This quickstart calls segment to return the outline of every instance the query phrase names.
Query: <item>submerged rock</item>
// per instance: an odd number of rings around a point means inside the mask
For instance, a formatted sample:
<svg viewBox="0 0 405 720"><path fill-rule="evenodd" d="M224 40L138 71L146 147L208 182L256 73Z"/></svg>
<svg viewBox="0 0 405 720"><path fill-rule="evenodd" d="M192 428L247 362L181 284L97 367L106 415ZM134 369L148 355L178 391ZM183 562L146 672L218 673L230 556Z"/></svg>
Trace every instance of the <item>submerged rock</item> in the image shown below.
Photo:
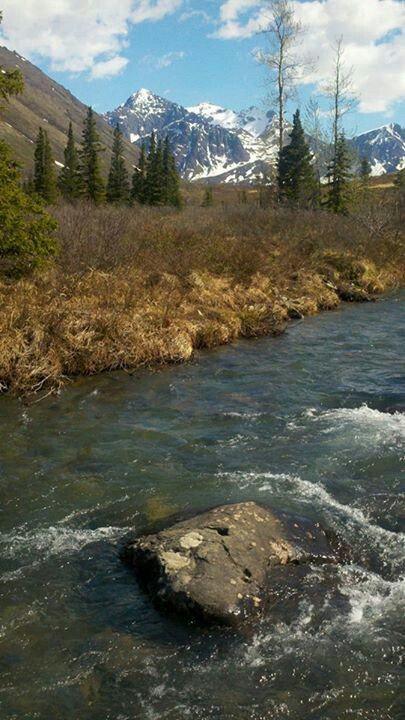
<svg viewBox="0 0 405 720"><path fill-rule="evenodd" d="M339 544L316 523L300 518L292 518L282 514L278 515L252 501L236 504L221 506L192 518L178 523L158 533L142 537L128 547L128 555L139 579L159 607L199 620L220 622L229 625L234 625L250 617L256 617L265 613L266 605L277 592L279 572L273 570L283 568L286 574L296 564L323 563L338 563L343 557Z"/></svg>

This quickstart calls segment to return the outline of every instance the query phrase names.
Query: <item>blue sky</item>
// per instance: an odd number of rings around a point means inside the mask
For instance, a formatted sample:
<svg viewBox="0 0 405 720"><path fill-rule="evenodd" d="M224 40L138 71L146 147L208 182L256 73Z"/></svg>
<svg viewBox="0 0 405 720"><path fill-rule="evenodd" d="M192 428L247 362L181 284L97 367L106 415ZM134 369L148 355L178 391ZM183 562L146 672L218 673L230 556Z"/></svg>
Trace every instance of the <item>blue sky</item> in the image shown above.
<svg viewBox="0 0 405 720"><path fill-rule="evenodd" d="M29 58L83 101L101 112L114 108L142 86L186 106L208 101L237 110L252 105L265 106L268 93L265 70L254 58L255 51L264 45L264 37L259 31L266 26L269 0L114 0L31 0L1 0L4 18L2 29L4 44ZM347 66L353 66L356 89L360 97L359 111L346 118L347 132L361 132L394 120L405 126L405 3L401 0L292 0L295 11L305 28L299 53L314 60L313 69L306 72L290 110L299 105L302 110L311 94L318 94L332 67L332 46L338 37L343 36ZM327 102L322 100L321 105L327 112Z"/></svg>

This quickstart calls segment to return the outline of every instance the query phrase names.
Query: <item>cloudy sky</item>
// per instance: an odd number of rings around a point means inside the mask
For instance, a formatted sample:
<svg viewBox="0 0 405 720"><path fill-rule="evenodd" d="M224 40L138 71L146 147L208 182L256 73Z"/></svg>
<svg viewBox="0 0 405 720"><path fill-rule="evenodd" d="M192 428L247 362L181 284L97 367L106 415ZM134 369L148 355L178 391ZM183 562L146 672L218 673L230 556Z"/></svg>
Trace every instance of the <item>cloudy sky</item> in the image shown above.
<svg viewBox="0 0 405 720"><path fill-rule="evenodd" d="M101 112L116 107L138 88L146 87L185 106L207 101L237 109L266 102L266 73L255 60L255 52L263 46L264 36L260 31L266 26L266 0L40 0L0 0L0 6L3 11L2 43L28 57L85 102ZM394 120L405 126L405 0L294 0L295 12L305 28L299 52L314 59L316 65L305 73L293 104L303 109L310 95L316 93L330 74L333 55L332 47L338 37L343 37L347 65L354 67L354 81L360 100L358 111L347 120L347 130L360 132Z"/></svg>

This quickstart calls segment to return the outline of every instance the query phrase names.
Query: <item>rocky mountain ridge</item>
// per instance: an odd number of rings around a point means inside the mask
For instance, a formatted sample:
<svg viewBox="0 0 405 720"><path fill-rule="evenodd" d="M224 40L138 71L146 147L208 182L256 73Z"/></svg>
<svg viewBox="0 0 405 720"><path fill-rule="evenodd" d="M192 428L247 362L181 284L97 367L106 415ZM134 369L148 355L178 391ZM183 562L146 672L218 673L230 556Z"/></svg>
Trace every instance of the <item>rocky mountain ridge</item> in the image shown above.
<svg viewBox="0 0 405 720"><path fill-rule="evenodd" d="M158 137L169 136L182 177L190 181L203 181L211 183L251 184L259 177L271 173L276 163L278 150L277 137L277 119L275 113L254 106L238 112L206 102L187 108L161 97L146 89L141 89L131 95L125 103L115 110L106 114L107 121L112 125L119 124L125 136L139 146L147 142L153 130ZM373 176L401 169L405 166L405 130L395 123L357 136L351 142L354 151L359 157L367 157L371 163ZM286 141L290 126L286 127Z"/></svg>

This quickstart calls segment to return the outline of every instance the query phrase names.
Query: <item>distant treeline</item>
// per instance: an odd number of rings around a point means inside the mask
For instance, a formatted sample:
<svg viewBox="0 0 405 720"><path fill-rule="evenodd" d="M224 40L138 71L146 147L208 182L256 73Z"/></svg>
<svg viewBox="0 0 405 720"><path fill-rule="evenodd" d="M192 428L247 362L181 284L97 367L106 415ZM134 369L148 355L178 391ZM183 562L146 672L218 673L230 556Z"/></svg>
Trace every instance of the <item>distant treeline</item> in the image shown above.
<svg viewBox="0 0 405 720"><path fill-rule="evenodd" d="M115 127L111 161L107 183L103 180L99 158L105 148L101 145L92 108L88 108L84 124L80 149L76 147L72 124L69 124L63 166L57 178L55 163L47 131L40 127L35 145L34 158L34 176L25 184L25 190L30 194L34 194L49 204L55 203L60 195L69 202L79 199L89 200L98 205L105 202L121 204L131 204L135 202L142 204L181 207L180 180L175 161L168 139L157 141L153 132L150 139L148 152L142 146L138 168L134 168L132 178L130 178L124 158L123 136L118 125Z"/></svg>

